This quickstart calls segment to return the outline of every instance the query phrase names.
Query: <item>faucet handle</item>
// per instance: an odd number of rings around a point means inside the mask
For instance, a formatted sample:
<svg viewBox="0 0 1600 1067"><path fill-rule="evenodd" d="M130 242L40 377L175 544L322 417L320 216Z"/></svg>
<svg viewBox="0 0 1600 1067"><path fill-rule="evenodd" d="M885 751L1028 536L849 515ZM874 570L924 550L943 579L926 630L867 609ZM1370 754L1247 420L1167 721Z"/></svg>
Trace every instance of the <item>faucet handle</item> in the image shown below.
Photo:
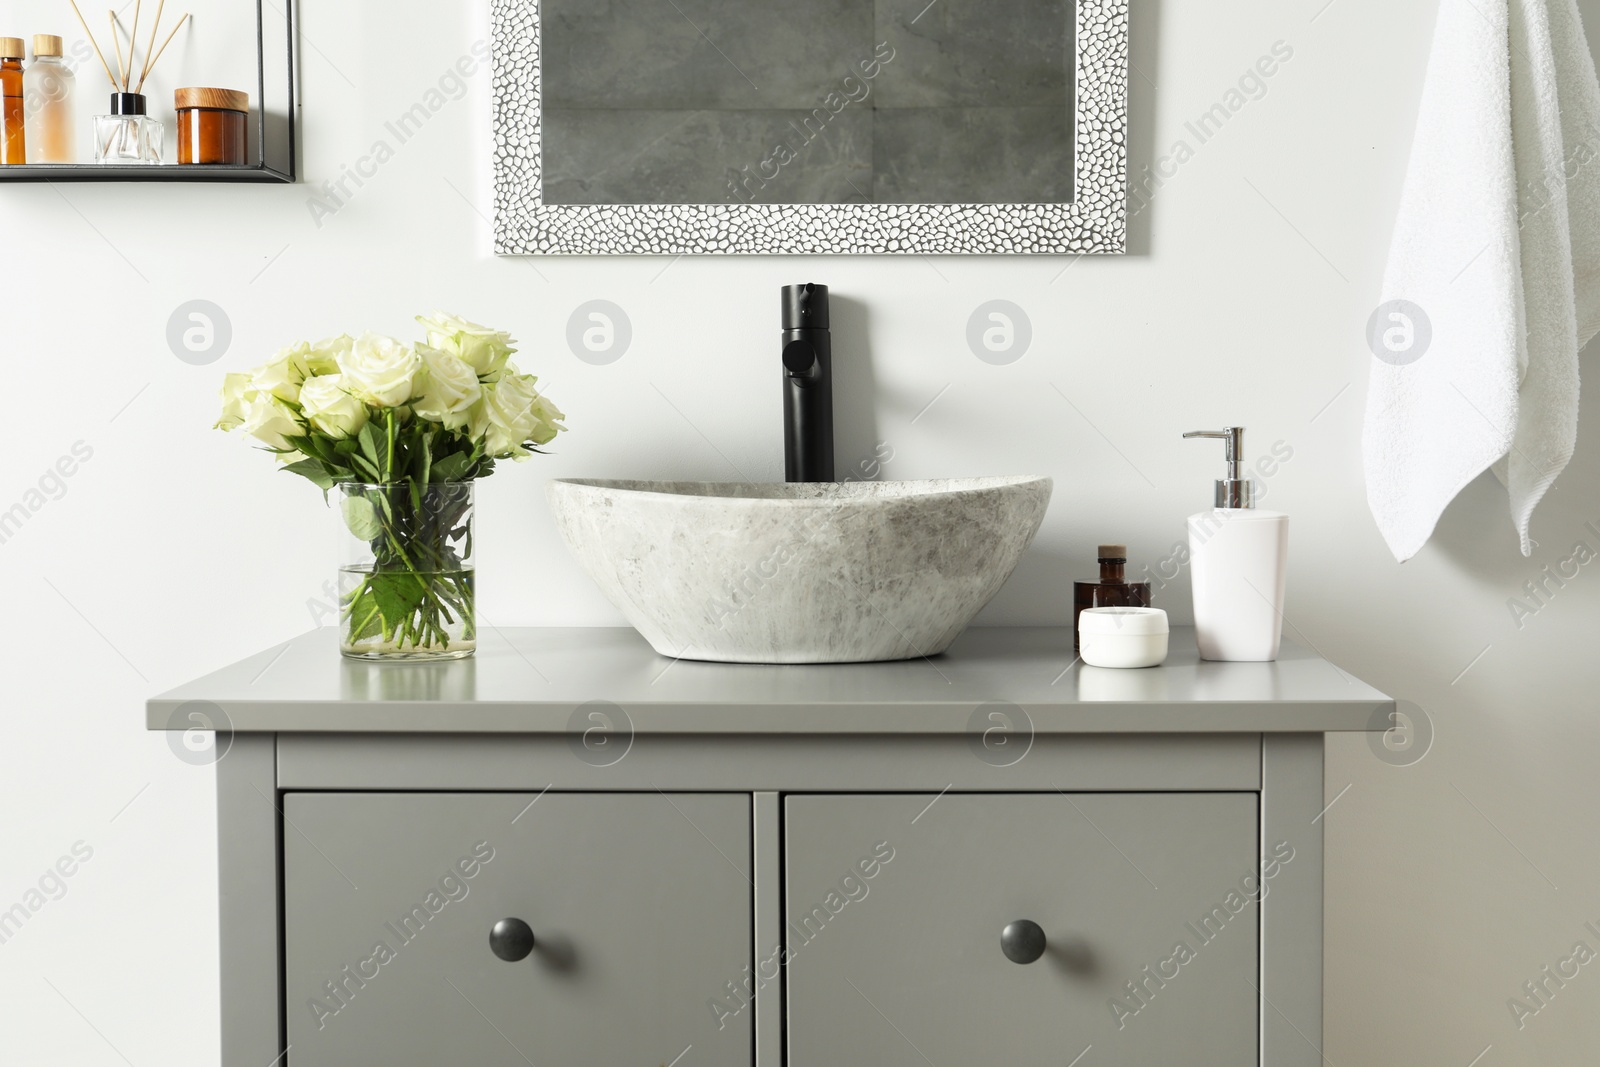
<svg viewBox="0 0 1600 1067"><path fill-rule="evenodd" d="M829 329L830 324L829 307L829 288L815 282L784 286L781 291L782 313L782 326L783 330L804 329Z"/></svg>

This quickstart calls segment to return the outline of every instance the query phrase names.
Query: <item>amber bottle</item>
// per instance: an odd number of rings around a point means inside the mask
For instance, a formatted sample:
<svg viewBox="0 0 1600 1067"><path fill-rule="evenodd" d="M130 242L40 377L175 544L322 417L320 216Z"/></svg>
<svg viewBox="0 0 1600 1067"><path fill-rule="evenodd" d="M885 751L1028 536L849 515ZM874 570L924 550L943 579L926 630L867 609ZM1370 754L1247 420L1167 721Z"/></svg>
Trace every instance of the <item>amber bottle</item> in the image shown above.
<svg viewBox="0 0 1600 1067"><path fill-rule="evenodd" d="M24 41L20 38L0 37L0 165L17 165L26 163L24 123L25 119L22 59L25 53Z"/></svg>
<svg viewBox="0 0 1600 1067"><path fill-rule="evenodd" d="M1078 616L1085 608L1106 607L1151 607L1151 585L1147 582L1127 582L1124 577L1127 553L1125 545L1103 544L1098 547L1100 578L1098 582L1074 581L1074 606L1072 623L1074 651L1079 650L1078 627Z"/></svg>

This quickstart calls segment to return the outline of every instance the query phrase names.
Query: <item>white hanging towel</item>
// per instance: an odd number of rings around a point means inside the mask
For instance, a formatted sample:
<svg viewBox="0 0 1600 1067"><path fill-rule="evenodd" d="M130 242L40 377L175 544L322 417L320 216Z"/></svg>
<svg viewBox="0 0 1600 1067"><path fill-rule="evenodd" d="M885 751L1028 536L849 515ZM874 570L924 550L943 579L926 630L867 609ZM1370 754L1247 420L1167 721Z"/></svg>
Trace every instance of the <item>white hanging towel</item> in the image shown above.
<svg viewBox="0 0 1600 1067"><path fill-rule="evenodd" d="M1600 88L1574 0L1441 0L1412 149L1384 277L1383 302L1367 331L1374 352L1362 443L1369 504L1392 553L1403 562L1420 550L1453 497L1486 469L1492 469L1509 490L1510 510L1525 556L1531 554L1530 514L1574 453L1579 397L1578 351L1600 328Z"/></svg>

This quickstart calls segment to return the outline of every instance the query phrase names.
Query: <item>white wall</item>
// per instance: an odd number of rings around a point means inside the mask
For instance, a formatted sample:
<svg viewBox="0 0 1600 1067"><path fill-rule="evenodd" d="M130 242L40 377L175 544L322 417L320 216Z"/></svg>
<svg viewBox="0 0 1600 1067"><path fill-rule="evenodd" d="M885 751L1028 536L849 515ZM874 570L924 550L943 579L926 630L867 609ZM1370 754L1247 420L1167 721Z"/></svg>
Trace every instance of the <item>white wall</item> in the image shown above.
<svg viewBox="0 0 1600 1067"><path fill-rule="evenodd" d="M1586 424L1578 455L1536 518L1537 556L1523 560L1495 485L1469 487L1427 550L1403 568L1389 558L1366 510L1357 448L1367 362L1361 331L1375 299L1430 39L1434 5L1356 0L1237 0L1228 4L1135 0L1135 158L1149 162L1182 138L1197 149L1134 224L1134 255L1097 259L496 259L488 254L487 75L481 75L334 217L313 222L308 187L0 186L7 264L0 287L0 371L5 386L0 511L81 440L94 454L0 551L5 739L0 758L0 909L11 904L80 839L94 855L0 952L0 1059L17 1063L206 1065L217 1060L213 772L187 765L142 724L145 697L305 630L332 564L330 520L317 493L210 426L221 372L250 366L289 340L364 328L407 334L411 315L439 307L511 329L574 427L553 457L506 469L483 487L480 523L483 614L496 625L619 622L560 546L541 497L544 480L563 475L779 478L777 287L817 279L848 299L839 327L841 461L890 443L892 478L1037 471L1057 477L1056 499L1034 551L985 616L988 623L1061 622L1098 540L1128 540L1136 560L1156 563L1182 535L1182 517L1206 503L1219 460L1213 445L1180 441L1181 430L1243 423L1252 455L1285 441L1294 457L1270 483L1271 503L1294 516L1289 631L1360 676L1425 709L1437 733L1431 752L1412 767L1381 762L1363 739L1335 739L1328 764L1327 1060L1335 1064L1422 1063L1500 1065L1591 1062L1600 1039L1600 968L1588 968L1518 1032L1505 1002L1600 919L1600 739L1594 731L1600 577L1584 571L1519 631L1505 601L1600 521L1600 436ZM304 159L309 182L337 176L487 30L481 5L303 3ZM980 363L963 339L969 312L992 297L1017 302L1032 319L1033 347L1010 367ZM632 349L610 367L580 363L563 340L569 313L595 297L621 304L634 326ZM220 363L180 363L164 340L169 314L196 297L224 307L235 335ZM1202 146L1184 129L1279 39L1294 51L1267 89ZM1188 589L1181 578L1157 602L1185 618Z"/></svg>

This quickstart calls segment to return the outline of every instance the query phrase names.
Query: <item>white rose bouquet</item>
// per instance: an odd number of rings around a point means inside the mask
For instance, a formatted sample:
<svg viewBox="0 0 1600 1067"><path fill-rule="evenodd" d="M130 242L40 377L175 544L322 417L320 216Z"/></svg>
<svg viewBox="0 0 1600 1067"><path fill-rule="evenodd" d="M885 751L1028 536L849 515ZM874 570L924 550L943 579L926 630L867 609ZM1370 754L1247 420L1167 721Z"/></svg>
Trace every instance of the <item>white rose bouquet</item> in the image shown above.
<svg viewBox="0 0 1600 1067"><path fill-rule="evenodd" d="M341 571L341 613L346 654L415 657L470 654L475 637L470 535L471 482L492 473L497 459L525 460L565 430L563 413L536 389L537 377L520 372L509 360L516 351L510 336L448 314L419 317L426 339L414 345L371 333L291 346L254 371L226 375L217 429L245 431L285 461L284 469L307 478L326 492L339 486L344 522L352 534L370 547L370 559Z"/></svg>

